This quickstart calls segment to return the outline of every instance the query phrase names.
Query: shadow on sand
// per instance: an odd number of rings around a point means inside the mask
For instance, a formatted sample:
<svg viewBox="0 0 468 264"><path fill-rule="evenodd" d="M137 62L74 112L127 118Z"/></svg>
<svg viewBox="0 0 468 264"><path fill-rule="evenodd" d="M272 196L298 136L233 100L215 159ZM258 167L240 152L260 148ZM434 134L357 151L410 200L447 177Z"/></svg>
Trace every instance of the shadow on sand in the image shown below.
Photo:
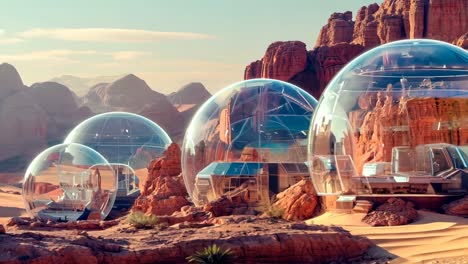
<svg viewBox="0 0 468 264"><path fill-rule="evenodd" d="M26 211L24 209L16 207L8 207L0 206L0 217L12 217L24 215Z"/></svg>

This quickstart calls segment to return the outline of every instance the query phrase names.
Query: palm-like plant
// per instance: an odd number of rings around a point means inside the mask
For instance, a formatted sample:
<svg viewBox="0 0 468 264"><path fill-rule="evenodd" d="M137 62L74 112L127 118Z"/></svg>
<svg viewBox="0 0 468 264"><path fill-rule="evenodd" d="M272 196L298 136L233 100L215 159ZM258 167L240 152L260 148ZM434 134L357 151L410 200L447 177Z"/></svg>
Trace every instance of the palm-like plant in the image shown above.
<svg viewBox="0 0 468 264"><path fill-rule="evenodd" d="M220 247L215 244L207 247L201 251L197 251L191 256L187 257L188 262L192 263L207 264L221 264L219 263L227 264L234 263L235 257L231 249L226 249L224 250Z"/></svg>

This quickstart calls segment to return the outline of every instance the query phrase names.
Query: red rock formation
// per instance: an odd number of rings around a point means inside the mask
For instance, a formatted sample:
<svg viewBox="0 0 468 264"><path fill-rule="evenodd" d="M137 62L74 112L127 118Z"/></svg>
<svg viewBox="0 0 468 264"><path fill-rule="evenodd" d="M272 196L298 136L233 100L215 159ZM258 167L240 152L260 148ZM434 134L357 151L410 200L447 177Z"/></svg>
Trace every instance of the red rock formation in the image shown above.
<svg viewBox="0 0 468 264"><path fill-rule="evenodd" d="M460 47L466 49L468 49L468 32L467 32L458 39L457 40L454 44L455 44Z"/></svg>
<svg viewBox="0 0 468 264"><path fill-rule="evenodd" d="M468 217L468 195L463 198L455 201L443 206L442 208L443 208L446 214L464 217Z"/></svg>
<svg viewBox="0 0 468 264"><path fill-rule="evenodd" d="M257 60L247 65L244 74L244 79L260 78L262 75L262 62L261 60Z"/></svg>
<svg viewBox="0 0 468 264"><path fill-rule="evenodd" d="M11 234L0 234L0 262L5 263L17 263L21 261L31 263L111 263L115 264L126 263L185 263L187 257L208 246L215 244L224 249L231 249L238 263L328 263L346 260L359 262L360 259L372 245L371 241L365 238L351 235L348 231L338 227L312 226L301 224L291 224L280 221L273 223L266 219L262 220L252 218L235 223L196 229L189 229L169 228L157 231L153 230L139 230L137 234L130 229L123 227L115 228L111 232L93 231L85 232L77 231L47 232L16 231Z"/></svg>
<svg viewBox="0 0 468 264"><path fill-rule="evenodd" d="M180 210L183 206L188 205L187 194L183 181L181 173L181 154L180 147L173 142L164 153L162 157L151 162L148 168L148 177L145 183L140 196L136 200L132 209L134 211L141 211L148 214L161 215L170 215L175 212Z"/></svg>
<svg viewBox="0 0 468 264"><path fill-rule="evenodd" d="M316 98L322 93L328 83L343 66L351 60L358 55L363 52L364 48L360 45L356 44L341 43L331 46L322 46L317 48L312 51L312 55L313 67L317 77L318 83L314 90L310 91Z"/></svg>
<svg viewBox="0 0 468 264"><path fill-rule="evenodd" d="M431 0L427 6L427 10L426 17L427 19L424 37L446 41L451 43L457 39L468 31L468 1L464 0Z"/></svg>
<svg viewBox="0 0 468 264"><path fill-rule="evenodd" d="M246 68L244 75L245 79L262 77L260 78L271 78L286 81L293 77L304 70L307 64L307 52L305 43L298 41L290 41L286 42L275 42L270 45L261 61L255 61ZM260 67L262 71L258 71Z"/></svg>
<svg viewBox="0 0 468 264"><path fill-rule="evenodd" d="M387 226L404 225L408 224L412 222L418 217L418 213L414 208L414 204L410 202L405 202L404 200L397 198L389 198L387 202L381 205L375 210L367 214L362 220L364 222L369 224L373 226Z"/></svg>
<svg viewBox="0 0 468 264"><path fill-rule="evenodd" d="M311 181L309 180L302 180L280 193L276 195L277 201L274 202L273 206L279 209L283 210L282 218L286 220L290 220L295 221L308 219L312 217L316 207L318 203L318 199Z"/></svg>
<svg viewBox="0 0 468 264"><path fill-rule="evenodd" d="M377 31L378 23L374 18L374 14L379 8L378 4L374 3L366 7L366 6L361 7L358 12L356 17L356 21L354 27L352 39L354 44L359 44L362 46L369 48L376 46L380 44L380 40L377 35Z"/></svg>
<svg viewBox="0 0 468 264"><path fill-rule="evenodd" d="M468 128L463 120L468 114L468 99L462 98L398 98L399 104L394 103L393 97L389 93L384 97L384 93L378 93L376 102L367 103L365 99L360 98L359 104L363 109L350 112L349 117L352 131L360 131L353 136L356 143L353 156L357 171L361 173L364 163L369 162L391 161L393 146L409 146L414 147L418 145L436 143L447 143L457 145L465 145L468 141ZM432 128L439 126L437 130ZM402 128L395 131L394 128Z"/></svg>
<svg viewBox="0 0 468 264"><path fill-rule="evenodd" d="M328 20L328 23L324 26L322 28L319 34L318 38L316 42L316 47L323 46L331 46L340 43L344 42L348 43L352 41L353 35L354 23L352 20L352 12L348 11L344 13L333 13Z"/></svg>
<svg viewBox="0 0 468 264"><path fill-rule="evenodd" d="M245 79L265 77L287 81L295 84L318 97L332 78L345 64L364 51L381 44L396 40L410 38L433 38L451 43L455 42L460 46L467 48L466 37L460 37L468 31L468 0L386 0L379 6L375 3L358 10L354 23L351 12L339 13L332 14L327 23L321 30L316 42L316 46L309 57L305 66L297 67L296 61L283 55L281 60L268 60L268 67L265 67L265 59L254 62L247 66L244 75ZM286 44L290 42L280 42ZM291 72L291 67L295 69Z"/></svg>

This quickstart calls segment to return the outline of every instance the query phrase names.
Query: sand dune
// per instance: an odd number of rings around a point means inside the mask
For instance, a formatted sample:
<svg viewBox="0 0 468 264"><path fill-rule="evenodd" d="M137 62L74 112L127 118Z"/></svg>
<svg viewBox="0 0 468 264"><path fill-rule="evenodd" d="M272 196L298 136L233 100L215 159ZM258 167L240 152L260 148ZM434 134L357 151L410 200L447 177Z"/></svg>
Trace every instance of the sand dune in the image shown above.
<svg viewBox="0 0 468 264"><path fill-rule="evenodd" d="M399 257L391 263L431 263L437 260L440 263L439 259L445 259L448 261L468 256L468 219L458 217L439 214L425 211L419 211L420 216L418 220L410 225L402 226L380 227L372 227L365 224L360 221L364 214L350 214L326 213L316 218L306 221L309 223L329 225L337 225L342 226L353 234L367 237L380 247Z"/></svg>
<svg viewBox="0 0 468 264"><path fill-rule="evenodd" d="M26 216L26 209L25 211L23 200L21 195L6 193L0 192L0 224L5 224L8 220L10 218L14 216ZM19 190L19 188L12 187L0 186L1 190Z"/></svg>

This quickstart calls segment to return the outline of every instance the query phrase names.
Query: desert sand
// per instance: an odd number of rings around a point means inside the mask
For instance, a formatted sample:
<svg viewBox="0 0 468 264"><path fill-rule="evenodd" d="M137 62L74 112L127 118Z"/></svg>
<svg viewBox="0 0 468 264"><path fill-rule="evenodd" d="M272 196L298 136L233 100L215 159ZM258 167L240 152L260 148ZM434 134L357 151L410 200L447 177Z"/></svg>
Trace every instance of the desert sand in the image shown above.
<svg viewBox="0 0 468 264"><path fill-rule="evenodd" d="M20 188L4 185L0 184L0 224L5 224L11 217L18 216L25 216L27 215L21 195L9 193L6 193L10 191L13 192L21 192Z"/></svg>
<svg viewBox="0 0 468 264"><path fill-rule="evenodd" d="M306 222L310 224L336 225L341 226L355 235L361 235L367 237L378 246L386 250L390 253L399 257L391 263L453 263L464 263L468 262L468 219L425 211L418 211L419 215L418 220L408 225L400 226L378 227L372 227L360 221L365 214L356 214L336 213L328 212Z"/></svg>

